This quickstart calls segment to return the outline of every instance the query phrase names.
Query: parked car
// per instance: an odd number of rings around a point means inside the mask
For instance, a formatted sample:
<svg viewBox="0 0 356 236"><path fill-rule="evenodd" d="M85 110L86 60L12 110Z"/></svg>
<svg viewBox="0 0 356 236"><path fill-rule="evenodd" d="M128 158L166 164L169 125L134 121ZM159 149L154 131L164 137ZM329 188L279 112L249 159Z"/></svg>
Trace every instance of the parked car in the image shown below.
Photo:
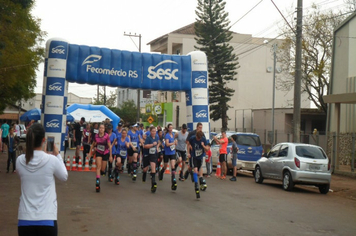
<svg viewBox="0 0 356 236"><path fill-rule="evenodd" d="M228 171L232 170L232 156L230 150L232 146L232 140L231 136L236 134L237 138L237 145L239 149L238 154L237 169L240 169L254 171L256 162L262 157L263 152L263 148L260 139L259 135L252 133L235 132L231 131L227 131L226 134L228 138L228 144L227 149L228 153L227 158L227 165ZM215 142L215 140L212 140L211 145L213 166L216 166L219 161L219 151L220 145ZM219 140L221 137L221 133L216 136Z"/></svg>
<svg viewBox="0 0 356 236"><path fill-rule="evenodd" d="M20 130L20 139L25 140L26 138L26 133L27 131L25 125L21 124L19 124Z"/></svg>
<svg viewBox="0 0 356 236"><path fill-rule="evenodd" d="M279 143L272 148L269 153L256 162L254 177L256 183L262 183L264 179L273 179L282 181L283 189L288 191L292 190L295 184L316 185L319 189L320 193L327 194L329 190L331 180L330 161L322 148L318 146L298 143Z"/></svg>

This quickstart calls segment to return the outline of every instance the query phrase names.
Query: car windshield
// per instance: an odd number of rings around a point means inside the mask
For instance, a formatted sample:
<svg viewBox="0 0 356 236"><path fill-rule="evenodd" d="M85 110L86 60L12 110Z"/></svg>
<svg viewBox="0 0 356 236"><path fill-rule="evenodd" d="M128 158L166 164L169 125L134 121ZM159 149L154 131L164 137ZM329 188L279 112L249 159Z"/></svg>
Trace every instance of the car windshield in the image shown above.
<svg viewBox="0 0 356 236"><path fill-rule="evenodd" d="M326 155L322 149L318 147L308 146L296 146L296 154L301 157L309 158L314 159L325 159L327 158Z"/></svg>
<svg viewBox="0 0 356 236"><path fill-rule="evenodd" d="M251 146L261 146L261 144L260 140L258 136L248 135L238 135L237 139L237 143L238 145Z"/></svg>

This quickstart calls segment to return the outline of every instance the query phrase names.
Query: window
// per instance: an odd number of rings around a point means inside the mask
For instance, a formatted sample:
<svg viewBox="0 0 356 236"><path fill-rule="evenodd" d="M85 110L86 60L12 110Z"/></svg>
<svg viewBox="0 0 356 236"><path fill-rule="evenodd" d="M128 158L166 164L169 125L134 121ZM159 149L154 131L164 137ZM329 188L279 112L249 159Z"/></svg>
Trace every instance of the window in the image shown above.
<svg viewBox="0 0 356 236"><path fill-rule="evenodd" d="M288 145L285 144L281 146L278 156L281 157L286 157L288 154Z"/></svg>
<svg viewBox="0 0 356 236"><path fill-rule="evenodd" d="M268 157L277 157L278 153L278 151L280 147L278 144L277 146L273 147L268 154Z"/></svg>
<svg viewBox="0 0 356 236"><path fill-rule="evenodd" d="M255 147L256 146L261 146L261 144L260 140L258 136L246 135L238 135L237 139L237 143L238 145L251 146Z"/></svg>
<svg viewBox="0 0 356 236"><path fill-rule="evenodd" d="M327 157L325 153L320 147L308 146L296 146L296 154L301 157L309 158L314 159L326 159Z"/></svg>

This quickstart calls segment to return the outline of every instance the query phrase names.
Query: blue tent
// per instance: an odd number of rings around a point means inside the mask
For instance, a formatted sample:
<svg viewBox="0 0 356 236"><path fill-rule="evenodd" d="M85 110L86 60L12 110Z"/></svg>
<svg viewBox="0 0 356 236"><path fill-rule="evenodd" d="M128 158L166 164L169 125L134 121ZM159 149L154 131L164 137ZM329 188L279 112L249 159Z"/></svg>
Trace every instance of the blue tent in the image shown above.
<svg viewBox="0 0 356 236"><path fill-rule="evenodd" d="M112 124L113 124L114 130L120 121L120 117L118 116L105 106L103 105L94 105L72 104L71 106L67 107L67 114L73 116L75 120L80 120L82 116L83 117L85 118L86 122L101 122L108 118L110 119Z"/></svg>
<svg viewBox="0 0 356 236"><path fill-rule="evenodd" d="M41 110L37 108L33 108L35 109L32 109L26 112L22 115L20 117L20 121L27 122L31 121L32 120L36 120L34 121L41 120Z"/></svg>

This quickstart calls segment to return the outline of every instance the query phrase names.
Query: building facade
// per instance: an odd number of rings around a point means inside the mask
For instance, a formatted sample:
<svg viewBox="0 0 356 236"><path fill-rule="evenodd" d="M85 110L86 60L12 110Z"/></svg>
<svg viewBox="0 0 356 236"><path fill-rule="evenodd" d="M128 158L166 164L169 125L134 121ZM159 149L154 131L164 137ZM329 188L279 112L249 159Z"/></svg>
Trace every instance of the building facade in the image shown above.
<svg viewBox="0 0 356 236"><path fill-rule="evenodd" d="M231 130L239 130L245 128L249 131L253 130L253 126L257 122L253 122L252 109L270 109L272 105L273 77L273 58L272 45L279 42L279 40L268 39L264 38L256 38L249 34L243 34L233 33L233 38L229 43L234 49L234 53L238 55L239 68L237 70L238 73L236 81L231 82L228 86L236 90L229 104L231 107L228 112L229 119L227 127ZM194 46L197 46L195 37L194 23L152 40L149 44L152 52L167 54L174 54L185 55L190 52L195 50ZM276 89L275 98L275 108L293 108L294 89L287 92ZM175 97L178 102L185 104L185 97L184 92L178 91L174 93L168 92L166 93L167 102L171 102ZM310 108L310 102L306 94L302 94L301 103L301 108ZM211 121L211 130L220 131L221 123L221 119L215 122ZM276 70L278 77L283 78L283 75ZM158 96L158 101L161 102L162 97ZM180 109L184 112L184 107ZM277 63L277 69L279 68Z"/></svg>

